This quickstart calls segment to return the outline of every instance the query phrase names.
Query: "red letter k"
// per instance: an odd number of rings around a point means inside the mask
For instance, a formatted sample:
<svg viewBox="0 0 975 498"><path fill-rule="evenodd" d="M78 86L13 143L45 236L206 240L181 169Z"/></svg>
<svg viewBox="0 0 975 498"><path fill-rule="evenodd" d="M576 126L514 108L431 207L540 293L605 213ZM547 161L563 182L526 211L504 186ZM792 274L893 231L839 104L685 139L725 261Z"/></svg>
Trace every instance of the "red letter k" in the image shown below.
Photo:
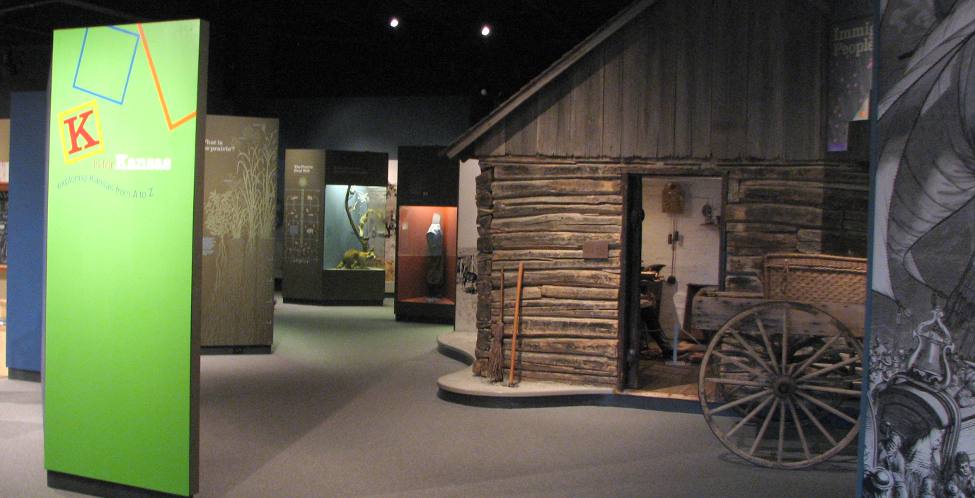
<svg viewBox="0 0 975 498"><path fill-rule="evenodd" d="M85 149L92 147L100 143L90 135L85 128L86 123L93 110L89 110L80 114L64 120L64 124L68 125L68 131L71 141L72 147L67 154L73 154ZM78 140L79 137L84 137L85 143L84 147L79 147ZM80 124L75 124L80 117Z"/></svg>

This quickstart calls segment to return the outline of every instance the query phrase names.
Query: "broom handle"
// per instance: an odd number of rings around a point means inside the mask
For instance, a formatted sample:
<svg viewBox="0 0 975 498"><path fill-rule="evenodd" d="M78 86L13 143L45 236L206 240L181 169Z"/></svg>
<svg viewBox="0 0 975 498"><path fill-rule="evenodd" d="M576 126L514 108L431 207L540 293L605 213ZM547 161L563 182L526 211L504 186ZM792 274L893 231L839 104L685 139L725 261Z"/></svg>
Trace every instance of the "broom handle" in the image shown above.
<svg viewBox="0 0 975 498"><path fill-rule="evenodd" d="M519 263L516 292L516 298L514 316L514 323L511 347L511 356L509 372L509 387L514 386L516 344L517 336L519 331L520 313L520 305L522 294L522 289L524 270L524 263Z"/></svg>
<svg viewBox="0 0 975 498"><path fill-rule="evenodd" d="M503 323L504 311L504 296L505 278L505 274L504 269L501 269L500 280L501 285L500 290L500 301L501 303L499 320L501 324L501 341L503 345L503 329L504 321ZM503 347L501 350L503 351ZM503 364L503 360L501 363Z"/></svg>

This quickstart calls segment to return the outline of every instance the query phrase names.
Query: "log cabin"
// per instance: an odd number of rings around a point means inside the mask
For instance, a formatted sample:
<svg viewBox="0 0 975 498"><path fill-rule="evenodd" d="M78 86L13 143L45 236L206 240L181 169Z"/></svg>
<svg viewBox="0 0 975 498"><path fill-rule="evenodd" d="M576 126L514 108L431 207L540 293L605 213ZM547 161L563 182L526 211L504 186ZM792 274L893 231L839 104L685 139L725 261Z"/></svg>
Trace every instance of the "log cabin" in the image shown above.
<svg viewBox="0 0 975 498"><path fill-rule="evenodd" d="M852 126L848 152L827 152L828 79L831 50L842 2L791 0L639 0L617 15L459 137L445 152L452 158L479 161L480 173L476 180L478 246L477 335L474 374L485 373L492 336L492 324L498 322L503 307L505 366L509 360L517 266L525 264L520 325L515 352L519 379L631 388L638 387L639 335L633 332L639 312L640 238L648 179L713 178L719 185L713 208L719 215L714 225L716 285L723 290L762 292L762 256L773 251L865 256L869 181L864 142ZM506 271L504 303L500 303L500 270Z"/></svg>

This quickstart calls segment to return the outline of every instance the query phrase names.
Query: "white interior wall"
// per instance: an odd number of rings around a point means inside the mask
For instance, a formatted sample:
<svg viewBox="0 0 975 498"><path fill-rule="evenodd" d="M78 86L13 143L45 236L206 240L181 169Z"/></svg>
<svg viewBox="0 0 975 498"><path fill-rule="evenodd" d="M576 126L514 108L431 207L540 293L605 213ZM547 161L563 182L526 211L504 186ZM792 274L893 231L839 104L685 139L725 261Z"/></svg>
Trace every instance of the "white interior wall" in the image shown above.
<svg viewBox="0 0 975 498"><path fill-rule="evenodd" d="M716 222L721 208L722 182L719 178L667 177L648 177L643 179L643 207L645 214L643 225L641 258L643 267L653 264L667 264L661 275L677 277L676 286L665 285L661 314L661 325L668 334L673 328L674 320L681 321L683 317L687 283L718 285L720 261L720 230L718 225L704 225L703 207L707 202L712 206ZM679 184L684 192L685 203L683 213L676 216L662 212L662 194L664 186L671 182ZM676 265L672 264L672 251L668 239L676 219L680 238L676 246Z"/></svg>
<svg viewBox="0 0 975 498"><path fill-rule="evenodd" d="M460 162L458 201L458 206L457 255L462 259L477 255L477 209L475 199L475 179L480 173L479 161L475 159ZM476 315L477 295L464 292L461 275L457 275L456 281L458 286L456 294L455 323L455 331L476 332ZM459 273L462 265L458 265Z"/></svg>

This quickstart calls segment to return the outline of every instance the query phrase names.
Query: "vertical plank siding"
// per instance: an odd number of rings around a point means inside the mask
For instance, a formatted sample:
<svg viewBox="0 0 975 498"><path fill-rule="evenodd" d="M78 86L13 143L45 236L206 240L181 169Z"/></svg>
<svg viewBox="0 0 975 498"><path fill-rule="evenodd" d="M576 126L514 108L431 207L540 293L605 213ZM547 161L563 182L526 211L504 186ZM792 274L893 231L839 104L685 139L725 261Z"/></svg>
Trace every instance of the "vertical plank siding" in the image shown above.
<svg viewBox="0 0 975 498"><path fill-rule="evenodd" d="M495 131L474 143L475 157L532 156L559 158L739 160L822 160L828 23L821 13L799 2L771 0L661 0L603 43L504 120L505 132Z"/></svg>

